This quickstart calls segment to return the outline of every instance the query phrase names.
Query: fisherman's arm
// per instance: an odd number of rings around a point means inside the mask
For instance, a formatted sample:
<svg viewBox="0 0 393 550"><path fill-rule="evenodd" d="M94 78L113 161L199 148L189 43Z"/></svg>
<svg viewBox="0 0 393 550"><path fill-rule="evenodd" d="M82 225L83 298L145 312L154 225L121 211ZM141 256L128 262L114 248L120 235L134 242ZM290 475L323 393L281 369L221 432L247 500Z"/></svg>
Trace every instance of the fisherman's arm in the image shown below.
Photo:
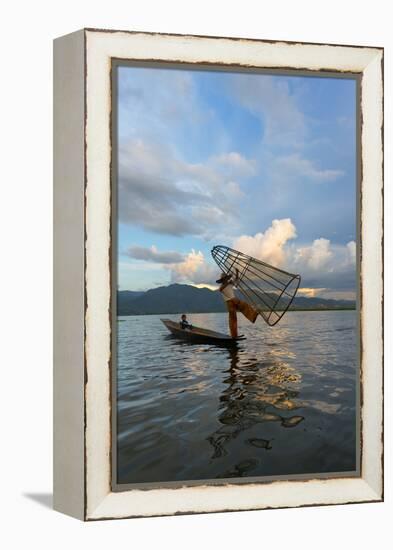
<svg viewBox="0 0 393 550"><path fill-rule="evenodd" d="M224 282L220 285L219 290L220 292L224 290L229 284L232 284L232 279L230 278Z"/></svg>
<svg viewBox="0 0 393 550"><path fill-rule="evenodd" d="M222 283L219 288L218 290L221 292L225 289L228 284L228 282L224 282L226 283Z"/></svg>

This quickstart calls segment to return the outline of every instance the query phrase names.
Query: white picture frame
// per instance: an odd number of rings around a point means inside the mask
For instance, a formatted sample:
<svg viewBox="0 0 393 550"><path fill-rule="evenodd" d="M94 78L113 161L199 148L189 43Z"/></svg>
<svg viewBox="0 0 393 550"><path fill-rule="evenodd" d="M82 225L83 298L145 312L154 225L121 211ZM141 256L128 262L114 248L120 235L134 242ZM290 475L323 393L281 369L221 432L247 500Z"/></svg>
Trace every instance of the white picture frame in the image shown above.
<svg viewBox="0 0 393 550"><path fill-rule="evenodd" d="M279 42L217 37L188 36L85 29L55 40L54 47L54 155L55 221L54 244L55 259L54 398L54 508L82 520L135 517L379 501L383 500L383 97L383 48ZM361 462L359 477L264 481L238 484L204 485L113 491L111 481L111 406L111 324L111 113L111 67L114 59L164 63L184 63L196 66L205 64L270 70L357 73L360 79L360 178L359 199L360 225L360 270L361 392L360 415Z"/></svg>

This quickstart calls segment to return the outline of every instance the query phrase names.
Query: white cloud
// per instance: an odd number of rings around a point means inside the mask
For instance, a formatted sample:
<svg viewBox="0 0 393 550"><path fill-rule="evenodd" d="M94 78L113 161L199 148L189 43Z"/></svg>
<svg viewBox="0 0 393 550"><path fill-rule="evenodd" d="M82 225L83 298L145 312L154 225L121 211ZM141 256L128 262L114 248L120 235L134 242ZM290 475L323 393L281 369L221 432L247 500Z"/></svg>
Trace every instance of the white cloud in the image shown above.
<svg viewBox="0 0 393 550"><path fill-rule="evenodd" d="M228 181L226 185L225 191L228 195L233 197L237 199L243 197L245 194L241 189L238 183L234 181Z"/></svg>
<svg viewBox="0 0 393 550"><path fill-rule="evenodd" d="M315 183L318 183L334 181L345 174L342 170L328 169L318 169L311 160L304 158L297 153L285 156L279 156L274 159L274 170L276 174L276 177L284 179L304 177Z"/></svg>
<svg viewBox="0 0 393 550"><path fill-rule="evenodd" d="M208 288L208 289L213 291L217 290L219 285L217 284L199 283L190 283L191 285L197 288Z"/></svg>
<svg viewBox="0 0 393 550"><path fill-rule="evenodd" d="M217 277L217 272L218 268L213 265L206 262L204 255L201 251L196 252L195 250L191 250L191 251L182 262L174 264L168 267L171 271L172 282L186 282L200 284L210 284L214 283Z"/></svg>
<svg viewBox="0 0 393 550"><path fill-rule="evenodd" d="M182 127L186 123L194 122L206 116L199 106L191 72L176 70L165 70L146 68L131 69L127 67L120 67L119 72L119 96L121 100L121 116L119 122L122 134L141 134L142 128L145 135L164 136L168 134L168 126L178 128Z"/></svg>
<svg viewBox="0 0 393 550"><path fill-rule="evenodd" d="M356 244L353 240L344 245L332 245L329 239L321 238L314 240L312 244L304 247L297 248L292 260L293 265L308 271L320 271L342 273L349 270L353 270L356 264Z"/></svg>
<svg viewBox="0 0 393 550"><path fill-rule="evenodd" d="M179 236L192 235L202 237L222 231L225 226L236 227L235 205L243 195L241 188L242 178L248 177L253 173L255 161L248 159L232 148L227 138L226 130L212 110L207 109L196 88L193 73L188 71L141 68L136 69L119 68L119 161L118 165L119 183L119 220L123 223L137 225L148 231ZM207 123L214 133L210 137L222 154L208 157L199 162L189 161L187 142L195 144L195 153L204 148L206 140L205 130Z"/></svg>
<svg viewBox="0 0 393 550"><path fill-rule="evenodd" d="M164 269L170 272L171 283L182 282L201 287L206 286L210 288L216 288L215 281L218 275L218 267L212 262L207 262L203 253L192 249L189 253L185 255L172 251L159 251L154 245L150 247L144 247L134 246L129 248L126 255L134 259L140 260L140 263L134 264L120 263L118 264L131 271L138 270L139 266L143 266L142 269Z"/></svg>
<svg viewBox="0 0 393 550"><path fill-rule="evenodd" d="M270 264L301 275L303 282L298 294L310 297L318 296L325 297L342 296L351 297L355 291L356 283L355 271L356 261L356 243L351 241L345 245L332 244L328 239L322 238L315 239L310 245L297 246L293 241L297 236L295 226L290 218L272 220L271 226L263 232L252 235L243 235L235 239L232 244L233 248ZM187 255L172 251L159 251L154 245L148 248L135 246L128 249L128 255L133 258L141 260L145 265L159 265L170 273L171 281L205 286L214 285L219 269L210 258L206 258L202 251L191 250Z"/></svg>
<svg viewBox="0 0 393 550"><path fill-rule="evenodd" d="M211 159L213 163L219 166L226 171L230 172L235 175L242 177L255 175L256 171L256 164L255 160L246 158L238 152L231 151L233 152L226 153L216 156Z"/></svg>
<svg viewBox="0 0 393 550"><path fill-rule="evenodd" d="M333 254L330 247L330 240L323 238L315 239L311 246L303 247L296 250L295 263L306 266L314 270L320 269L326 266L332 258Z"/></svg>
<svg viewBox="0 0 393 550"><path fill-rule="evenodd" d="M322 291L319 297L326 299L341 300L349 300L353 301L357 298L355 290L344 290L324 289L326 290Z"/></svg>
<svg viewBox="0 0 393 550"><path fill-rule="evenodd" d="M288 241L296 237L296 229L290 218L280 220L276 219L272 221L272 225L263 233L258 233L253 236L243 235L236 239L233 244L233 248L249 255L278 267L282 266L285 262L286 258L286 253L285 246Z"/></svg>
<svg viewBox="0 0 393 550"><path fill-rule="evenodd" d="M158 143L153 140L146 141L138 137L129 140L119 149L119 220L124 223L137 224L150 231L181 236L190 234L202 237L216 233L219 227L236 226L236 214L239 203L244 194L239 181L240 172L245 173L250 162L234 151L229 154L230 161L241 166L241 170L228 170L214 157L208 158L205 164L185 162L174 149L165 143ZM239 177L236 181L230 178L236 171Z"/></svg>
<svg viewBox="0 0 393 550"><path fill-rule="evenodd" d="M314 240L310 245L294 248L289 251L287 259L290 271L301 274L303 285L307 287L317 288L324 287L321 297L330 297L329 292L335 292L339 291L345 293L341 296L349 296L348 292L354 292L356 287L356 255L354 251L357 245L352 241L346 244L332 244L329 239L321 238Z"/></svg>
<svg viewBox="0 0 393 550"><path fill-rule="evenodd" d="M128 256L135 259L148 261L152 261L156 263L169 264L183 261L183 255L177 252L173 251L169 251L159 252L156 246L152 245L150 248L146 247L137 246L133 246L129 247L125 253Z"/></svg>
<svg viewBox="0 0 393 550"><path fill-rule="evenodd" d="M299 295L302 295L306 297L313 298L318 296L327 289L323 288L314 288L300 287L297 291Z"/></svg>
<svg viewBox="0 0 393 550"><path fill-rule="evenodd" d="M316 239L309 245L297 246L293 241L296 237L296 228L290 218L274 220L269 228L264 232L258 233L253 236L243 235L233 241L233 248L261 260L274 266L282 268L292 273L300 274L302 278L302 286L304 295L310 295L317 292L324 295L332 289L346 293L354 291L356 284L356 244L353 240L344 245L332 244L329 239L321 238Z"/></svg>
<svg viewBox="0 0 393 550"><path fill-rule="evenodd" d="M231 80L230 91L242 105L262 120L264 127L264 143L271 145L293 145L297 147L303 143L307 131L305 117L298 105L295 95L291 92L287 80L283 77L276 77L265 75L261 78L254 75L235 75Z"/></svg>
<svg viewBox="0 0 393 550"><path fill-rule="evenodd" d="M356 243L355 241L351 241L346 244L349 257L349 262L354 265L355 265L356 261Z"/></svg>

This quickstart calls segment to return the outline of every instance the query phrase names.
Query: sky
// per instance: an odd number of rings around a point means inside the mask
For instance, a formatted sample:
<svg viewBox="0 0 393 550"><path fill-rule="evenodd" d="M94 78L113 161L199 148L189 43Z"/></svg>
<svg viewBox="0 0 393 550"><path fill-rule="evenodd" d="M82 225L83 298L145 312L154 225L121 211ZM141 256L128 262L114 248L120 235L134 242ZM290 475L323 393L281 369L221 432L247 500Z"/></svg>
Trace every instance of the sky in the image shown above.
<svg viewBox="0 0 393 550"><path fill-rule="evenodd" d="M355 299L356 281L356 81L352 79L220 71L120 66L118 70L118 153L118 285L121 290L143 290L175 283L211 286L218 277L219 271L210 254L211 247L218 244L229 246L303 277L299 294L329 298Z"/></svg>

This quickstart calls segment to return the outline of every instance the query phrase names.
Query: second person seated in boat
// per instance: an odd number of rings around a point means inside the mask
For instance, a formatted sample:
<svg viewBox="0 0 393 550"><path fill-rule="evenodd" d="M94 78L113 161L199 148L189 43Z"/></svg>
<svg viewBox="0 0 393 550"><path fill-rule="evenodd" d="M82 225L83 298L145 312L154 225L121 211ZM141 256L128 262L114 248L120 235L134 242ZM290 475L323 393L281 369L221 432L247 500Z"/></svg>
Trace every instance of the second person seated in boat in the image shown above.
<svg viewBox="0 0 393 550"><path fill-rule="evenodd" d="M192 325L188 322L187 317L185 314L182 314L181 318L180 325L182 329L192 329Z"/></svg>

